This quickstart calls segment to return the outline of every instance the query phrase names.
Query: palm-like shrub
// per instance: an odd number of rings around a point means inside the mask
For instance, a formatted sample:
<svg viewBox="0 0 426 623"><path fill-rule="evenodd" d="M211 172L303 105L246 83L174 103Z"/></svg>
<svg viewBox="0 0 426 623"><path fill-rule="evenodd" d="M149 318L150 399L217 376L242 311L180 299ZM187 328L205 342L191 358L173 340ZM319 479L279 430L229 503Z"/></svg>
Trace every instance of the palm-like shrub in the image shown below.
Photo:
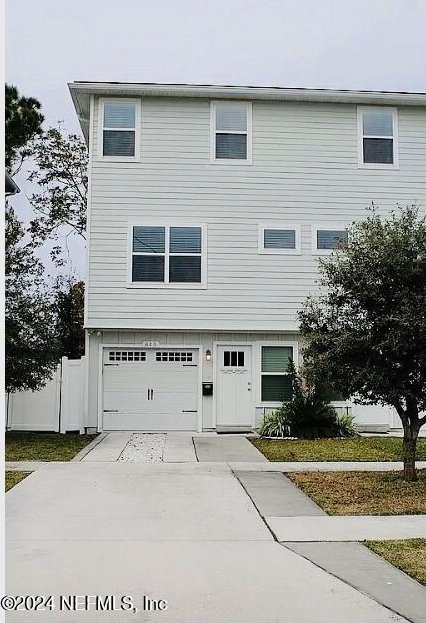
<svg viewBox="0 0 426 623"><path fill-rule="evenodd" d="M325 397L325 393L322 387L319 385L309 387L305 385L302 378L298 375L293 361L291 361L288 368L288 371L292 379L293 396L291 401L283 403L282 411L285 419L288 422L292 436L304 439L309 439L333 437L338 436L338 420L337 413Z"/></svg>
<svg viewBox="0 0 426 623"><path fill-rule="evenodd" d="M354 422L355 419L354 416L348 414L344 414L337 417L337 425L338 429L337 431L337 435L342 438L348 438L358 436L357 428Z"/></svg>
<svg viewBox="0 0 426 623"><path fill-rule="evenodd" d="M282 408L274 411L266 415L265 415L261 425L258 431L261 437L287 437L290 433L290 429Z"/></svg>

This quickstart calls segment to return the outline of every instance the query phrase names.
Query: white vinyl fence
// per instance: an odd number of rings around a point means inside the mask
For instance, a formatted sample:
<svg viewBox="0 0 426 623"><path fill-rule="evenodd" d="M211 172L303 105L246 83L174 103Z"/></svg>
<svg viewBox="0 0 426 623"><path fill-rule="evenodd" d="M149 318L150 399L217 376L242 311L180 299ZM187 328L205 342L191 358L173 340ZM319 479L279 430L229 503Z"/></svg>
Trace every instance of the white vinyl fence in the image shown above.
<svg viewBox="0 0 426 623"><path fill-rule="evenodd" d="M86 385L86 378L85 369L86 361L85 356L78 360L68 360L65 356L58 365L51 380L39 391L26 391L9 394L6 398L6 430L51 431L65 433L69 431L77 431L84 432L85 416L84 412Z"/></svg>

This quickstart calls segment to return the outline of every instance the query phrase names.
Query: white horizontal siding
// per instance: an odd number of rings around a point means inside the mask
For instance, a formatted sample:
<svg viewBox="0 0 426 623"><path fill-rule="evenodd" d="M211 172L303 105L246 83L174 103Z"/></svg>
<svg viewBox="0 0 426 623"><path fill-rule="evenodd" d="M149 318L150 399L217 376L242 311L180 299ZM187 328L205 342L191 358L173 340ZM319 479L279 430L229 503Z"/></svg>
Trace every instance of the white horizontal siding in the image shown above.
<svg viewBox="0 0 426 623"><path fill-rule="evenodd" d="M103 160L98 153L98 120L94 121L91 181L91 206L88 322L91 327L284 330L296 326L297 312L308 293L314 291L317 259L312 253L311 224L349 222L365 217L365 207L373 201L385 212L401 204L418 202L426 206L426 114L424 109L414 107L398 109L400 170L358 169L356 106L344 104L253 102L253 165L210 164L209 148L210 118L209 101L204 99L145 98L142 103L142 124L140 140L141 161L117 163ZM139 219L181 221L206 223L208 228L208 286L207 290L152 289L126 288L127 225ZM301 224L301 256L258 255L258 225L262 222Z"/></svg>

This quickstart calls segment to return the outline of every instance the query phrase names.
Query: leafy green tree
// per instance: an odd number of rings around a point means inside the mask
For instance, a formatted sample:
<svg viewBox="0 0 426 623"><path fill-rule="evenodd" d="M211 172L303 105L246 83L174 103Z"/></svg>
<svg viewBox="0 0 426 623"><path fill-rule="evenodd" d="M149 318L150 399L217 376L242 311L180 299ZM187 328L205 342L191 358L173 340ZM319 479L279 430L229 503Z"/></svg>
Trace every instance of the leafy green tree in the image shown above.
<svg viewBox="0 0 426 623"><path fill-rule="evenodd" d="M59 352L61 356L65 356L71 359L77 359L84 355L85 347L84 318L84 281L73 282L73 280L68 278L60 278L56 285L56 291L55 304L57 316L57 335Z"/></svg>
<svg viewBox="0 0 426 623"><path fill-rule="evenodd" d="M36 390L42 387L54 370L58 357L55 329L55 313L52 299L43 284L43 267L39 259L34 256L34 243L25 241L25 230L15 215L11 207L7 205L5 219L5 308L6 392L30 389Z"/></svg>
<svg viewBox="0 0 426 623"><path fill-rule="evenodd" d="M57 240L62 237L66 239L71 235L79 235L85 240L88 178L87 174L88 154L85 142L77 135L66 135L58 129L51 128L32 143L30 154L34 162L35 167L28 179L37 184L39 190L29 198L36 213L36 218L30 223L30 230L35 240L44 241L48 239ZM59 265L64 263L62 244L53 248L52 259Z"/></svg>
<svg viewBox="0 0 426 623"><path fill-rule="evenodd" d="M426 418L423 413L426 409L426 219L420 216L417 206L407 206L383 219L373 207L372 212L364 221L351 225L348 241L343 248L320 262L320 293L317 297L309 298L299 316L301 332L306 344L303 353L308 379L320 379L342 394L346 398L353 397L361 404L393 405L401 418L403 429L404 478L408 481L416 480L415 458L418 433Z"/></svg>
<svg viewBox="0 0 426 623"><path fill-rule="evenodd" d="M5 84L5 163L6 169L10 172L12 167L17 160L22 160L28 155L27 144L34 138L42 133L41 125L44 119L40 111L42 106L39 101L33 98L27 98L19 95L17 88L11 85Z"/></svg>

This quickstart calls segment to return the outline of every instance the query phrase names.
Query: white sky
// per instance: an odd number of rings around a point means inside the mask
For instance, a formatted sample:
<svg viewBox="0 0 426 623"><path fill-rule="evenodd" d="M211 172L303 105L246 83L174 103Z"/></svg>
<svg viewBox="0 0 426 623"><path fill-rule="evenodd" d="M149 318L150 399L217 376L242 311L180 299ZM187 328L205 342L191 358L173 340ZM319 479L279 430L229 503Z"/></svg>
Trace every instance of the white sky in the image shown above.
<svg viewBox="0 0 426 623"><path fill-rule="evenodd" d="M22 94L36 97L41 101L47 125L55 125L59 119L70 132L79 130L66 83L75 80L92 80L150 82L170 82L342 88L408 91L426 91L426 0L119 0L6 0L6 80L17 86ZM18 181L25 191L13 200L22 217L29 215L25 192L32 192L20 177ZM84 257L81 244L73 243L74 265L81 275L84 270Z"/></svg>

